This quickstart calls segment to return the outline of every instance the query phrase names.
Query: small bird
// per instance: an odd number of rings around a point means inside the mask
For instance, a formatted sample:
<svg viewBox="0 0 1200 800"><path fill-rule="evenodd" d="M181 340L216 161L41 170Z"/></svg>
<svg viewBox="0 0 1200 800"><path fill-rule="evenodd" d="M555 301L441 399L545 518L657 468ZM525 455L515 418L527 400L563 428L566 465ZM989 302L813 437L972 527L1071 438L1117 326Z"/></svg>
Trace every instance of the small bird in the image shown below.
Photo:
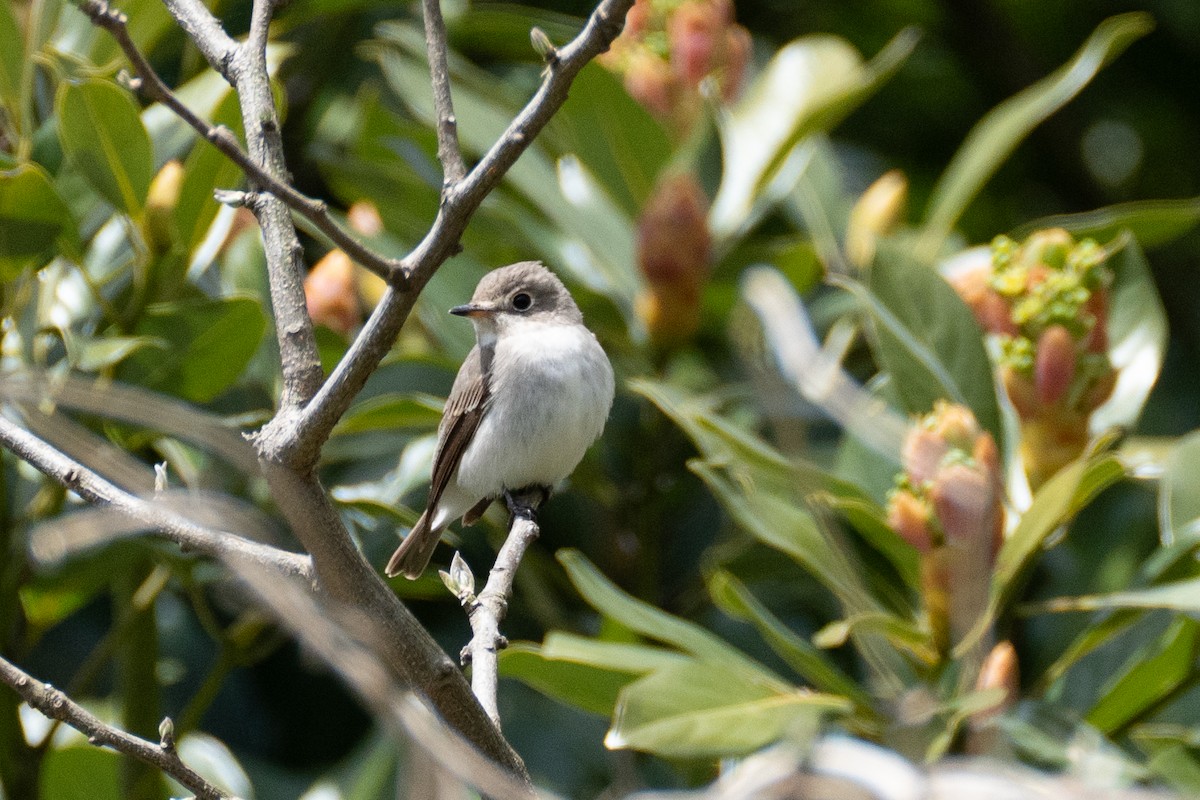
<svg viewBox="0 0 1200 800"><path fill-rule="evenodd" d="M468 525L478 520L493 500L506 492L531 487L550 489L568 476L603 430L614 396L614 378L610 362L563 283L539 262L527 261L496 269L482 278L469 304L452 308L449 313L470 318L478 340L459 370L443 413L427 503L423 514L387 563L386 574L418 578L426 568L443 530L458 516Z"/></svg>

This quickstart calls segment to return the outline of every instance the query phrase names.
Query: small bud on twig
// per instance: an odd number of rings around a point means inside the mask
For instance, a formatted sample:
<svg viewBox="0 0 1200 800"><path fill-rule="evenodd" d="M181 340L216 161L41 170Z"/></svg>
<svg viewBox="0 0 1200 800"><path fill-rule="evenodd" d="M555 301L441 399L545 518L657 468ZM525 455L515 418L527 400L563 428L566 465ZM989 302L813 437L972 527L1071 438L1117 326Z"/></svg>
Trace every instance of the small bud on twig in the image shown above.
<svg viewBox="0 0 1200 800"><path fill-rule="evenodd" d="M558 60L558 52L547 34L541 28L534 26L530 31L530 39L533 48L547 64L555 64Z"/></svg>
<svg viewBox="0 0 1200 800"><path fill-rule="evenodd" d="M164 717L159 726L160 744L160 748L167 752L173 752L175 749L175 741L174 724L170 717Z"/></svg>

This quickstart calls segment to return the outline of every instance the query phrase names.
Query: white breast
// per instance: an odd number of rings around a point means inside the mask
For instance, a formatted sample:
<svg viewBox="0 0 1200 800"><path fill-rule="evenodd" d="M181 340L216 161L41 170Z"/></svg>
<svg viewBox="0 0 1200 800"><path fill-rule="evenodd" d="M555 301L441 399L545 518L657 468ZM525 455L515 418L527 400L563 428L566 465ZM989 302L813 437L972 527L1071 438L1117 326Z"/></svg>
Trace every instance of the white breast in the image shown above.
<svg viewBox="0 0 1200 800"><path fill-rule="evenodd" d="M457 473L457 485L479 498L531 485L554 486L570 474L602 431L615 393L610 363L592 333L582 326L549 325L525 321L504 332L497 341L492 371L491 400L473 440L464 453Z"/></svg>

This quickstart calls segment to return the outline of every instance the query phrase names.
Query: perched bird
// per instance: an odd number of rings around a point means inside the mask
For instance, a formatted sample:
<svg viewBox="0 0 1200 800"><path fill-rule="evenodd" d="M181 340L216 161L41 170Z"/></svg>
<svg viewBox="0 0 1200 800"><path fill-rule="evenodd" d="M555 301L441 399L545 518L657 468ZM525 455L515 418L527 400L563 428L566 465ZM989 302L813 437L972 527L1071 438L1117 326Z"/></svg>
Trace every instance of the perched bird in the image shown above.
<svg viewBox="0 0 1200 800"><path fill-rule="evenodd" d="M450 313L470 318L478 340L458 372L443 413L427 503L423 514L388 562L386 575L415 579L425 570L443 530L458 516L468 525L478 520L493 500L505 492L537 486L548 490L570 474L602 431L614 398L614 379L610 362L593 334L584 326L582 314L562 282L539 262L525 261L495 270L482 277L469 304L452 308Z"/></svg>

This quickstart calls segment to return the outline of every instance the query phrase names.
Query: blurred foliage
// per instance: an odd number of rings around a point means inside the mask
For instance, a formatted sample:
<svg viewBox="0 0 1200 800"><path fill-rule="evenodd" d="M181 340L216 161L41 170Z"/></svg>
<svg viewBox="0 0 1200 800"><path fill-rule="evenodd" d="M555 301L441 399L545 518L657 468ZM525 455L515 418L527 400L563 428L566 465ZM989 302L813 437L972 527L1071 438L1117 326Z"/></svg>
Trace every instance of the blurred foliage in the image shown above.
<svg viewBox="0 0 1200 800"><path fill-rule="evenodd" d="M1200 793L1197 530L1199 308L1190 289L1200 250L1200 161L1191 156L1200 107L1186 76L1200 60L1200 18L1189 3L1156 2L1117 17L1111 3L882 2L868 16L845 4L758 0L652 0L651 20L607 62L581 72L565 107L474 216L458 254L431 281L401 338L324 448L321 474L370 561L381 564L422 503L441 403L473 332L444 310L463 301L487 268L534 256L566 279L624 381L604 437L542 515L542 540L523 563L505 630L514 643L501 657L503 726L540 784L580 797L613 785L681 787L711 779L719 759L836 728L883 743L917 760L970 751L1066 770L1104 762L1120 778ZM283 542L264 484L221 448L218 431L250 430L268 418L279 387L261 243L252 218L211 198L243 180L215 149L122 85L117 47L64 0L0 4L0 262L4 412L131 491L151 491L154 464L165 464L170 486L223 493L264 537ZM0 652L132 731L153 738L161 714L172 715L185 760L242 797L389 798L405 760L336 682L243 601L221 569L148 539L100 543L48 561L29 546L80 504L7 453L0 454ZM277 13L271 56L291 170L300 189L328 199L375 248L399 256L418 241L436 214L441 183L419 10L411 3L293 0ZM447 0L458 128L468 160L485 152L535 87L542 62L528 42L533 25L561 44L577 31L588 0L553 0L533 6ZM0 690L0 777L6 796L74 797L166 797L168 783L39 719ZM1004 276L994 255L1025 244L1031 295L1063 260L1034 246L1046 230L1103 259L1105 272L1074 299L1071 338L1023 328L1027 380L1052 413L1029 414L1004 373L1004 327L979 304ZM237 102L155 0L125 0L133 37L196 113L240 131ZM305 237L311 303L327 368L340 356L380 289L314 235ZM468 639L461 609L434 575L393 584L451 654ZM506 525L495 508L480 525L446 537L482 575ZM1094 384L1086 354L1113 372L1110 393L1062 413L1072 385ZM248 27L248 2L214 3L235 36ZM1026 470L1055 435L1070 441L1050 469ZM54 393L84 381L90 403ZM982 292L970 296L962 276L975 270Z"/></svg>

